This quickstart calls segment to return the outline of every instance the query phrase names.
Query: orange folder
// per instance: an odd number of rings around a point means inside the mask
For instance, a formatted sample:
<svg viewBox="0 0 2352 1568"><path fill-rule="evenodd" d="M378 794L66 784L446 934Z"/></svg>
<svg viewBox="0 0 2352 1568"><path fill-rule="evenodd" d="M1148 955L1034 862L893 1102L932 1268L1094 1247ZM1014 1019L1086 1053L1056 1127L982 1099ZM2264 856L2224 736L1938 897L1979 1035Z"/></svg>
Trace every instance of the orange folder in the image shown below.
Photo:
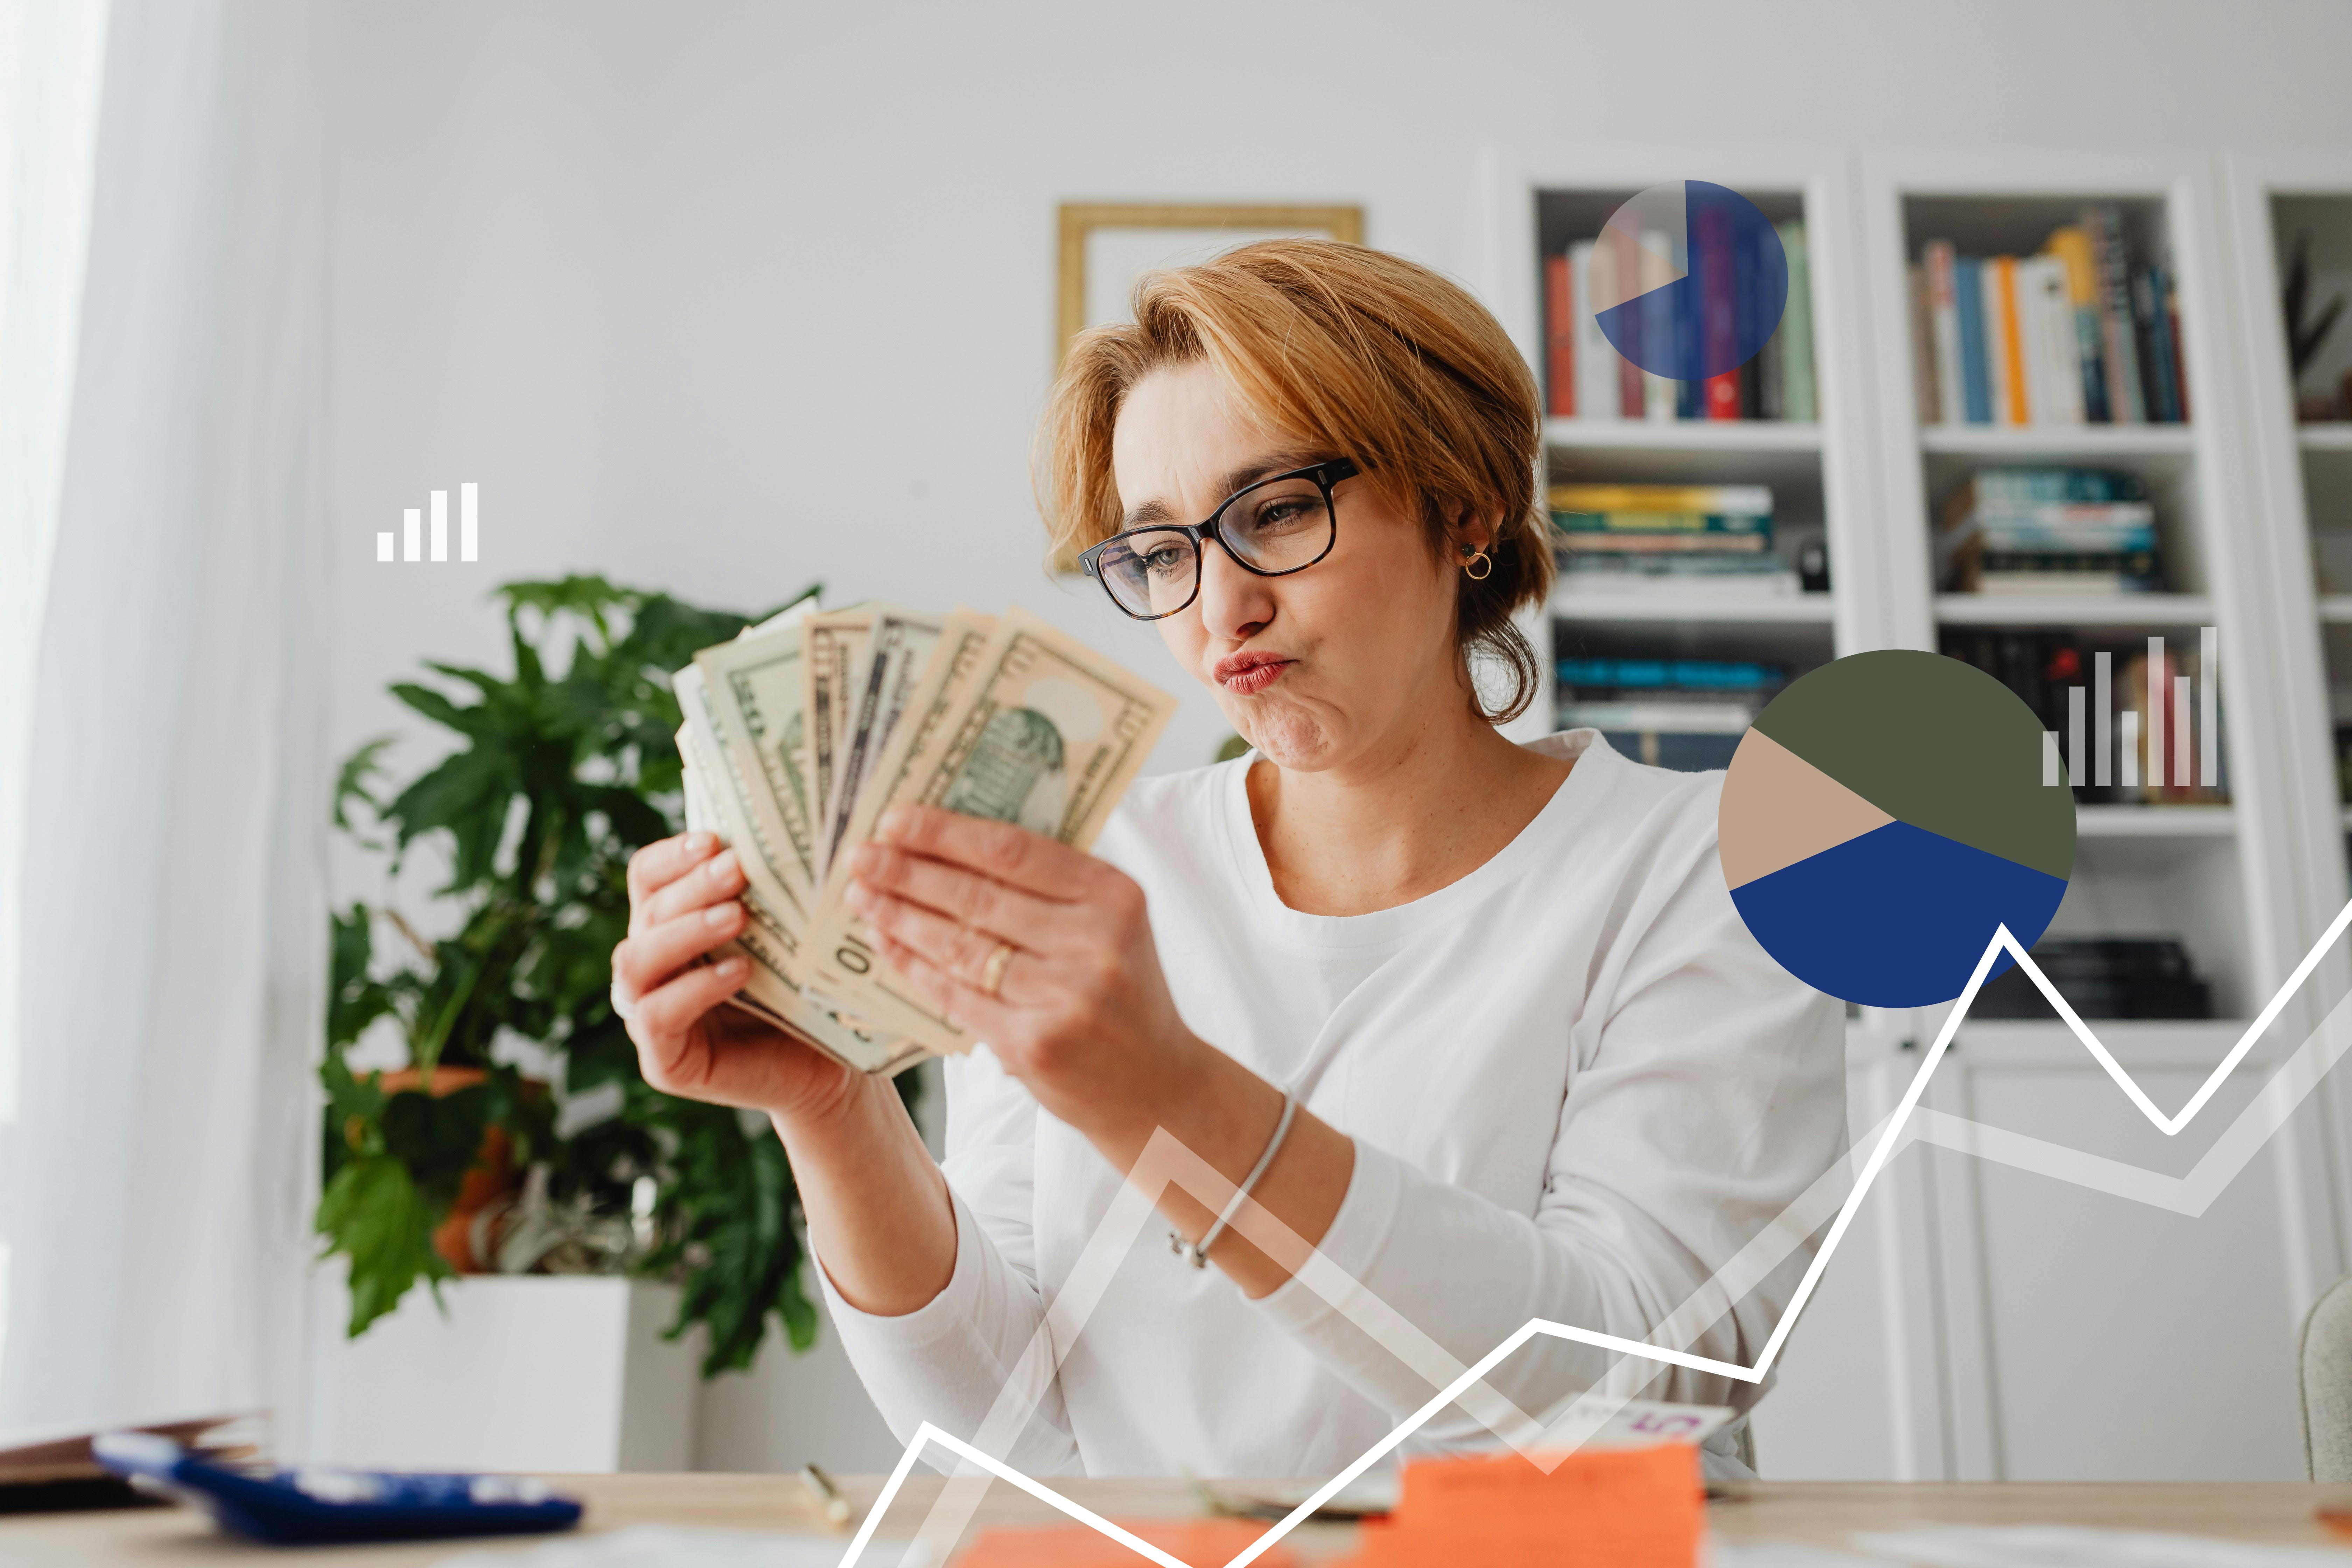
<svg viewBox="0 0 2352 1568"><path fill-rule="evenodd" d="M1705 1524L1704 1490L1696 1447L1672 1444L1639 1449L1584 1451L1570 1455L1549 1474L1517 1454L1427 1459L1406 1464L1398 1509L1387 1521L1366 1523L1349 1568L1449 1568L1466 1563L1498 1568L1695 1568Z"/></svg>
<svg viewBox="0 0 2352 1568"><path fill-rule="evenodd" d="M1074 1524L1039 1529L986 1531L957 1562L954 1568L1150 1568L1150 1560L1088 1526ZM1196 1521L1118 1521L1121 1527L1195 1568L1219 1568L1253 1543L1269 1526L1245 1520L1203 1520ZM1296 1556L1278 1544L1254 1561L1269 1568L1297 1568Z"/></svg>

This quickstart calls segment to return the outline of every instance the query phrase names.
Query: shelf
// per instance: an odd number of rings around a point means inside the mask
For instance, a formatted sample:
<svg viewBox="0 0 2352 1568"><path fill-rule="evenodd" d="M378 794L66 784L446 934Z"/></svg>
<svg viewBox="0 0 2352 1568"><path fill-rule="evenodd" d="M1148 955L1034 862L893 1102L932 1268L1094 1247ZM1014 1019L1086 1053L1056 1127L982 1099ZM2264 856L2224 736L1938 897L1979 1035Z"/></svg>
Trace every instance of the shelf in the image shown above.
<svg viewBox="0 0 2352 1568"><path fill-rule="evenodd" d="M1816 424L1770 420L1700 420L1682 421L1549 419L1544 426L1544 440L1553 447L1578 449L1635 449L1646 451L1737 452L1818 452L1822 447L1821 427Z"/></svg>
<svg viewBox="0 0 2352 1568"><path fill-rule="evenodd" d="M2076 807L2077 838L2226 837L2236 834L2235 808L2226 805L2086 805Z"/></svg>
<svg viewBox="0 0 2352 1568"><path fill-rule="evenodd" d="M1921 448L1927 453L1982 457L2061 458L2193 454L2194 426L2188 425L2013 426L1939 424L1921 427Z"/></svg>
<svg viewBox="0 0 2352 1568"><path fill-rule="evenodd" d="M2143 594L2076 597L2054 595L2006 596L1945 593L1934 598L1935 616L1941 625L1958 626L2184 626L2214 625L2214 605L2208 595L2181 594Z"/></svg>
<svg viewBox="0 0 2352 1568"><path fill-rule="evenodd" d="M1564 619L1591 623L1690 622L1726 626L1803 624L1827 626L1832 618L1832 595L1825 592L1776 597L1736 598L1693 595L1598 595L1560 592L1551 596L1550 613Z"/></svg>
<svg viewBox="0 0 2352 1568"><path fill-rule="evenodd" d="M2319 617L2323 624L2335 625L2352 625L2352 594L2321 595L2317 600Z"/></svg>
<svg viewBox="0 0 2352 1568"><path fill-rule="evenodd" d="M2303 425L2297 427L2297 444L2305 452L2336 452L2352 453L2352 422Z"/></svg>
<svg viewBox="0 0 2352 1568"><path fill-rule="evenodd" d="M2227 1054L2248 1027L2245 1019L2084 1019L2085 1026L2126 1068L2208 1072ZM2030 1019L1978 1019L1972 1016L1961 1023L1953 1047L1983 1066L2066 1068L2100 1072L2101 1068L2068 1026L2055 1016ZM2242 1067L2266 1065L2276 1054L2274 1046L2267 1040L2259 1042Z"/></svg>

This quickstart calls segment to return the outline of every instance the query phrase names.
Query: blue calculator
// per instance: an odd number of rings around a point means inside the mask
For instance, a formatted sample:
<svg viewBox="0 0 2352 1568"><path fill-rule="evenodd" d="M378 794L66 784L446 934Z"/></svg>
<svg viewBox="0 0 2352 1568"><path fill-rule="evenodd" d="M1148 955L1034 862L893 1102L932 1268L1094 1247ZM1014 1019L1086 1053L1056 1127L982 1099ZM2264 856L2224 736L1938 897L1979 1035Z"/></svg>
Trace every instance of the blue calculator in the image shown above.
<svg viewBox="0 0 2352 1568"><path fill-rule="evenodd" d="M579 1501L552 1495L536 1480L499 1476L408 1474L310 1468L257 1475L197 1458L169 1439L143 1433L119 1433L96 1437L91 1447L98 1460L116 1475L150 1484L207 1511L226 1530L275 1545L368 1542L551 1531L573 1526L583 1511Z"/></svg>

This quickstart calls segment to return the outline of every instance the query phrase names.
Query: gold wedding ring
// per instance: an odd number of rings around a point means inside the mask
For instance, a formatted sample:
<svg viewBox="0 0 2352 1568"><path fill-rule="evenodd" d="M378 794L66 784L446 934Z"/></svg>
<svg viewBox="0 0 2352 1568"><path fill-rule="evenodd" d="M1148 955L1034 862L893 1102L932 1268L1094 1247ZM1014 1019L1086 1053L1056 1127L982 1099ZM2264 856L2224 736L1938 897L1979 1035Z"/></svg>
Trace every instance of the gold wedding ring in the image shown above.
<svg viewBox="0 0 2352 1568"><path fill-rule="evenodd" d="M1011 942L1000 942L992 952L983 965L978 986L981 993L992 999L998 999L1004 973L1016 950Z"/></svg>

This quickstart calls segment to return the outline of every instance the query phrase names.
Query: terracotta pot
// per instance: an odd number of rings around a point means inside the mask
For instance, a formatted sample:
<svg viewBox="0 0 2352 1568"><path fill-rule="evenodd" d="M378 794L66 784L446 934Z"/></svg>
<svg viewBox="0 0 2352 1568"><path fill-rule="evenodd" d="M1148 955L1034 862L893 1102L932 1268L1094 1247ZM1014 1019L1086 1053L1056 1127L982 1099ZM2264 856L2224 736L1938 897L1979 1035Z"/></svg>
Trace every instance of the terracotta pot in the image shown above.
<svg viewBox="0 0 2352 1568"><path fill-rule="evenodd" d="M513 1196L521 1187L521 1174L513 1168L511 1139L504 1127L488 1127L474 1165L467 1171L447 1216L434 1231L435 1250L459 1273L492 1273L488 1258L476 1257L471 1239L473 1220L488 1205ZM435 1069L430 1094L437 1099L483 1082L488 1074L478 1068L441 1066ZM386 1094L422 1089L424 1074L414 1067L381 1073L378 1084ZM526 1096L545 1091L545 1085L527 1079L522 1087Z"/></svg>

